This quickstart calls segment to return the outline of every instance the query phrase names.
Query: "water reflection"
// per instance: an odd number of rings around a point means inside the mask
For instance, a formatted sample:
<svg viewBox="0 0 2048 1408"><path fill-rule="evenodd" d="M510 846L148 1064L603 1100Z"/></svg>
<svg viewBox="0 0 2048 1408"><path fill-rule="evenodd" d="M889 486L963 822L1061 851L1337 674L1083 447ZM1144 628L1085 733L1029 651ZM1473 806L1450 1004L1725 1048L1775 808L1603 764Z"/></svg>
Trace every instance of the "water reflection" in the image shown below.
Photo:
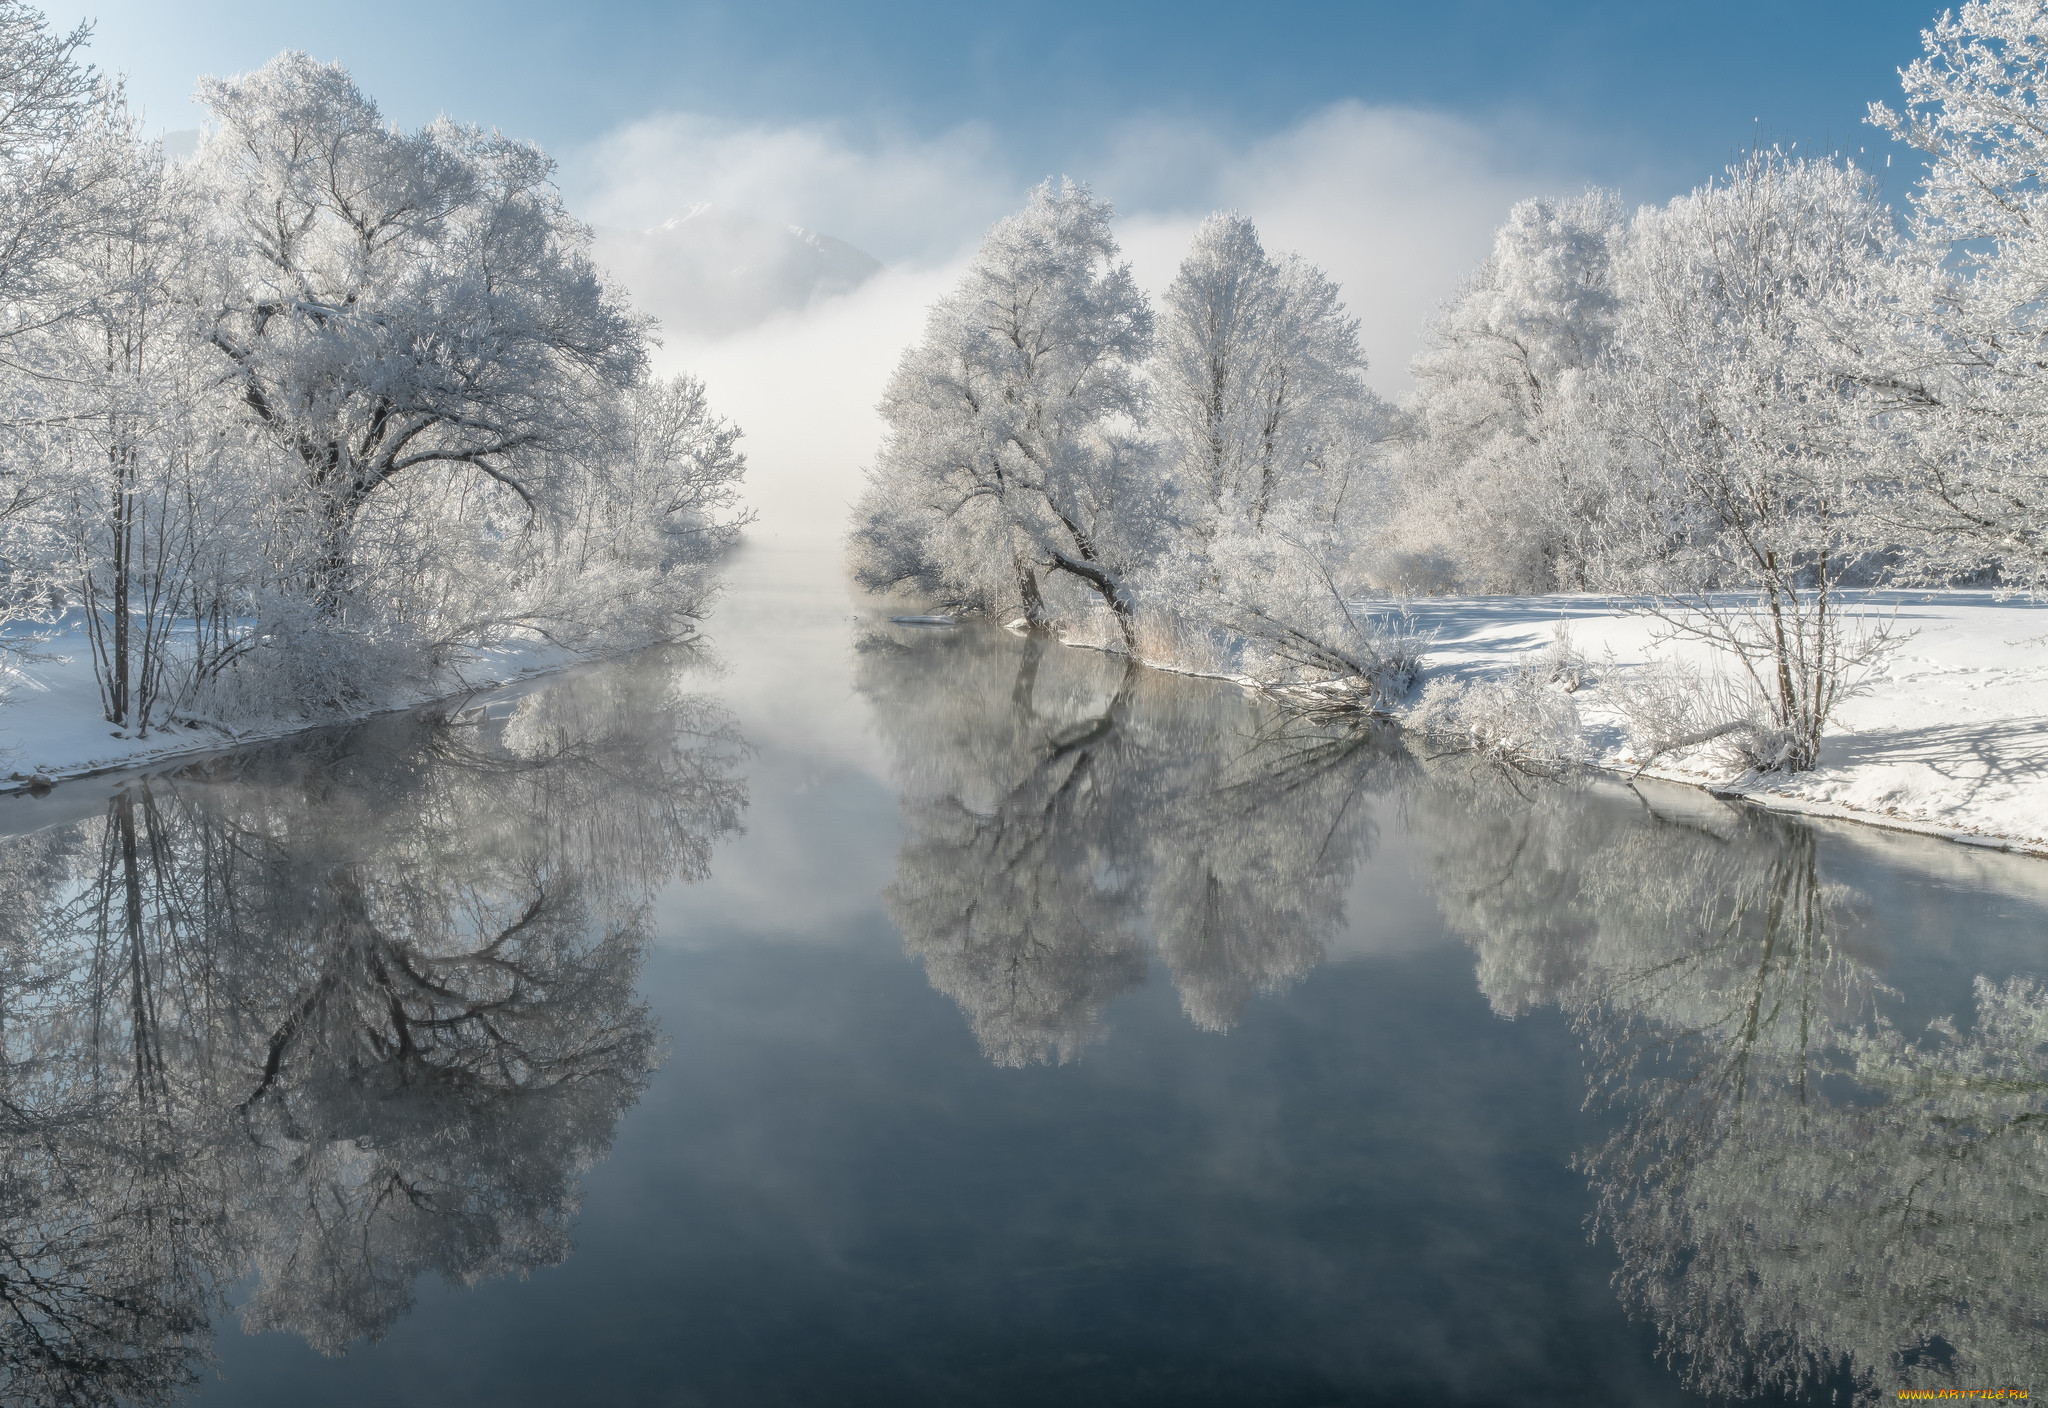
<svg viewBox="0 0 2048 1408"><path fill-rule="evenodd" d="M1375 736L1287 728L1249 708L1237 691L1139 669L1107 655L973 633L865 639L857 679L891 752L907 833L887 901L891 915L935 987L959 1003L987 1055L1001 1066L1071 1059L1101 1034L1104 1006L1144 980L1151 949L1165 962L1191 1020L1219 1033L1235 1025L1253 994L1281 991L1315 966L1344 920L1345 887L1376 836L1364 794L1383 785L1394 757Z"/></svg>
<svg viewBox="0 0 2048 1408"><path fill-rule="evenodd" d="M2037 1384L2048 1361L2048 1304L2040 1268L2048 1263L2048 995L2030 977L1976 978L1975 1012L1937 1018L1923 1034L1903 1020L1912 995L1891 989L1858 939L1871 918L1856 893L1824 879L1812 830L1756 812L1694 807L1694 815L1586 807L1551 789L1531 798L1482 771L1442 768L1416 796L1417 825L1434 834L1439 903L1477 949L1480 984L1502 1014L1555 1002L1584 1037L1593 1094L1618 1114L1614 1134L1584 1160L1596 1195L1596 1222L1619 1251L1618 1286L1626 1302L1657 1325L1666 1354L1694 1388L1718 1396L1838 1394L1870 1402L1904 1388L1978 1388Z"/></svg>
<svg viewBox="0 0 2048 1408"><path fill-rule="evenodd" d="M856 677L893 759L906 835L887 902L906 944L998 1065L1071 1060L1102 1035L1103 1011L1160 960L1192 1021L1217 1032L1234 1026L1255 994L1280 991L1323 961L1382 818L1394 817L1419 845L1439 910L1474 950L1479 988L1504 1020L1553 1005L1574 1025L1586 1053L1589 1102L1609 1116L1610 1137L1584 1155L1595 1227L1618 1251L1617 1288L1691 1388L1710 1395L1873 1400L1899 1389L2039 1384L2048 1354L2048 992L2027 975L1977 978L1974 1010L1926 1024L1925 995L1890 988L1867 901L1825 874L1817 833L1792 821L1687 795L1651 804L1638 794L1535 780L1464 758L1431 758L1379 733L1347 735L1281 722L1233 690L1137 671L1095 653L960 632L864 640Z"/></svg>
<svg viewBox="0 0 2048 1408"><path fill-rule="evenodd" d="M675 660L650 659L529 694L505 720L461 726L413 715L196 768L121 791L101 819L0 844L0 877L11 900L0 920L0 1244L0 1350L9 1402L163 1402L192 1380L207 1355L215 1306L238 1281L246 1328L292 1330L325 1351L380 1334L408 1309L421 1274L467 1283L559 1261L581 1174L602 1152L657 1061L656 1026L636 991L653 887L704 873L711 844L740 820L742 742L728 713L680 689Z"/></svg>
<svg viewBox="0 0 2048 1408"><path fill-rule="evenodd" d="M502 1401L556 1401L612 1374L622 1400L874 1401L1237 1400L1677 1401L1677 1387L1619 1321L1605 1272L1690 1385L1717 1396L1872 1400L1900 1387L2042 1382L2048 1007L2019 891L1900 907L1901 874L1805 827L1690 795L1553 784L1413 751L1399 737L1289 725L1229 686L1132 671L1103 655L970 631L863 640L855 679L899 795L857 778L859 809L792 782L771 804L819 822L757 858L790 887L819 884L818 837L904 823L885 901L935 997L880 922L811 946L741 927L646 962L651 892L702 875L744 805L735 721L660 662L561 682L474 728L401 717L130 787L95 818L0 844L0 1398L34 1403L162 1402L203 1369L224 1305L331 1350L391 1328L428 1272L466 1284L560 1261L580 1185L648 1084L659 1044L646 993L689 1052L625 1127L570 1266L504 1297L424 1298L410 1337ZM2007 925L2014 947L1978 946L1960 981L1926 957L1953 913ZM418 1370L401 1334L322 1381L341 1402ZM1422 940L1332 972L1385 913L1418 916ZM285 1356L239 1342L238 1382L258 1402ZM1562 1165L1586 1129L1585 1186ZM1575 1126L1581 1058L1594 1119ZM1151 972L1172 990L1120 1004ZM1579 1242L1587 1213L1613 1257Z"/></svg>

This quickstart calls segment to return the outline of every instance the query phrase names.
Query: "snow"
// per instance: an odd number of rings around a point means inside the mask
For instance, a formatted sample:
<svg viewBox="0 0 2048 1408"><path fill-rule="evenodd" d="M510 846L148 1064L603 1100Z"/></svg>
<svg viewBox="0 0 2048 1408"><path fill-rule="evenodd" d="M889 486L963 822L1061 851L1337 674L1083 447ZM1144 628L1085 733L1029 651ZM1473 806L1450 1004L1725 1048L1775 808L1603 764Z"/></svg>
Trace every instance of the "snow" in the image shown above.
<svg viewBox="0 0 2048 1408"><path fill-rule="evenodd" d="M238 726L185 722L151 730L146 739L117 728L105 719L82 628L62 629L35 648L41 659L21 666L18 674L4 680L5 702L0 702L0 793L19 789L38 776L54 782L110 771L133 769L175 758L281 736L340 719L285 718ZM580 659L568 651L525 640L511 640L492 648L473 652L468 660L405 697L386 701L385 709L414 707L428 702L496 688L506 682L564 668Z"/></svg>
<svg viewBox="0 0 2048 1408"><path fill-rule="evenodd" d="M1852 598L1853 611L1870 624L1890 620L1903 638L1857 695L1840 706L1817 770L1796 775L1740 773L1710 746L1658 761L1644 775L1704 786L1776 809L1841 818L2048 854L2048 602L2000 601L1989 591L1866 593ZM1559 621L1565 622L1573 645L1591 663L1595 678L1574 695L1594 758L1603 767L1633 774L1637 767L1616 702L1616 682L1654 660L1678 654L1706 667L1715 659L1707 646L1669 639L1669 628L1633 603L1582 594L1508 598L1425 599L1410 606L1415 628L1436 633L1423 676L1471 677L1510 671L1550 647Z"/></svg>

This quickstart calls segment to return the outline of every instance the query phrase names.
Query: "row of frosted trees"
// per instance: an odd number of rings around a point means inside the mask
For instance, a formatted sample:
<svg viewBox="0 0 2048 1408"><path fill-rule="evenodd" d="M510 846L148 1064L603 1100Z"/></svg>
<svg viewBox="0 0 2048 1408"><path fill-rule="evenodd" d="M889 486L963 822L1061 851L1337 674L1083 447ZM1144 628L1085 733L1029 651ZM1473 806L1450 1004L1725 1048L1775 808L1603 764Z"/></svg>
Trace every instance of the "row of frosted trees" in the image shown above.
<svg viewBox="0 0 2048 1408"><path fill-rule="evenodd" d="M1298 259L1272 260L1241 217L1211 218L1155 311L1118 260L1107 207L1081 186L1046 187L989 234L962 286L933 309L923 342L906 353L883 407L890 428L858 512L853 555L861 581L1074 630L1105 614L1134 654L1294 681L1351 678L1374 703L1412 674L1412 651L1346 603L1384 593L1597 590L1647 594L1672 621L1725 651L1757 763L1806 767L1844 684L1877 643L1845 625L1840 590L1883 580L2035 590L2048 582L2048 361L2048 202L2039 180L2048 146L2032 114L2048 79L2048 0L1990 0L1939 21L1905 77L1903 110L1873 104L1870 121L1926 159L1903 229L1873 176L1844 161L1762 149L1690 194L1630 216L1610 192L1516 205L1486 259L1431 323L1412 398L1393 408L1366 390L1356 332L1328 278ZM1717 726L1697 707L1676 733Z"/></svg>
<svg viewBox="0 0 2048 1408"><path fill-rule="evenodd" d="M1366 363L1334 282L1300 258L1271 259L1249 220L1220 214L1204 224L1157 314L1117 256L1109 206L1075 182L1047 183L988 233L962 285L932 308L923 340L905 353L882 405L890 429L857 510L852 546L856 575L871 590L911 590L956 609L998 612L1038 627L1074 628L1096 613L1125 648L1144 655L1183 650L1197 600L1212 603L1242 627L1303 596L1306 579L1368 509L1372 454L1392 413L1360 380Z"/></svg>
<svg viewBox="0 0 2048 1408"><path fill-rule="evenodd" d="M1527 592L1659 581L1770 580L1772 557L1818 580L1893 566L1922 581L1980 580L2028 590L2048 584L2048 480L2037 451L2048 400L2039 347L2048 328L2048 232L2039 175L2048 147L2032 112L2048 79L2048 7L2035 0L1991 0L1946 17L1924 35L1926 54L1904 71L1903 110L1872 104L1869 120L1926 161L1901 228L1872 176L1843 163L1762 152L1690 195L1628 218L1611 193L1517 205L1486 260L1444 309L1420 358L1391 537L1415 556L1389 573L1462 590Z"/></svg>
<svg viewBox="0 0 2048 1408"><path fill-rule="evenodd" d="M737 431L711 414L695 380L655 381L648 373L649 328L589 261L587 232L564 211L540 150L447 119L410 134L388 124L342 69L287 52L254 74L200 85L211 120L195 158L176 162L145 136L119 91L82 61L86 30L60 35L18 0L0 0L0 472L0 627L16 659L55 629L84 636L111 724L140 733L179 719L344 713L434 681L472 650L516 637L600 650L686 634L703 593L702 568L736 532Z"/></svg>

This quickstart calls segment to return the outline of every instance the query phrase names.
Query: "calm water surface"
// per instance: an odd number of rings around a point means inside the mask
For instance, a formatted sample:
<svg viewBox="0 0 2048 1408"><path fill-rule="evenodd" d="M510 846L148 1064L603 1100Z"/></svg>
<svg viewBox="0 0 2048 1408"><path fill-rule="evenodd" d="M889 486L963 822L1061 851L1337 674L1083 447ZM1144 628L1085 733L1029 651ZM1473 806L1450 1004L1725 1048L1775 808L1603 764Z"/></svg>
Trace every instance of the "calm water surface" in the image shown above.
<svg viewBox="0 0 2048 1408"><path fill-rule="evenodd" d="M1902 1385L2048 1388L2048 864L1849 829L1820 831L1681 793L1548 783L1425 754L1395 736L1291 726L1233 690L988 631L916 631L858 617L834 584L830 546L750 547L713 627L717 658L671 650L499 696L470 722L403 716L123 782L0 803L0 1342L8 1402L188 1401L206 1404L1651 1404L1888 1399Z"/></svg>

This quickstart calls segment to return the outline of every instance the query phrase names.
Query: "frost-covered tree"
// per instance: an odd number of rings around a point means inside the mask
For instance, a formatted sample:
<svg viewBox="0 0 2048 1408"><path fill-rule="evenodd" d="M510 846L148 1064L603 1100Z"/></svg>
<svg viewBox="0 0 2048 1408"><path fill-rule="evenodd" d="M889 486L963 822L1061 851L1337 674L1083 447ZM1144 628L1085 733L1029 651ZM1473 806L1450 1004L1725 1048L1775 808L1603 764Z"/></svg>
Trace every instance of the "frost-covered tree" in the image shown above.
<svg viewBox="0 0 2048 1408"><path fill-rule="evenodd" d="M536 616L552 613L547 630L587 631L610 623L626 634L631 614L658 615L665 605L676 614L657 632L668 639L689 634L708 590L700 581L707 565L734 544L751 515L738 507L739 481L746 469L739 428L712 412L701 380L684 375L638 385L622 397L620 437L605 456L581 455L557 477L547 515L552 537L535 552L535 589L527 594ZM665 577L671 588L663 593L655 585Z"/></svg>
<svg viewBox="0 0 2048 1408"><path fill-rule="evenodd" d="M658 561L669 567L695 562L733 545L749 517L738 510L738 482L744 472L745 456L736 448L743 432L712 410L702 381L693 376L681 375L662 381L647 381L626 395L628 451L610 475L608 512L613 523L640 522L656 535Z"/></svg>
<svg viewBox="0 0 2048 1408"><path fill-rule="evenodd" d="M216 662L221 633L196 630L175 648L170 637L179 622L220 616L232 560L246 557L246 534L234 521L247 504L247 460L228 424L232 409L206 359L186 273L203 255L193 188L183 172L167 163L159 145L141 140L136 123L118 100L108 100L95 124L93 161L109 174L97 190L97 228L72 242L62 265L73 310L47 330L38 347L50 384L51 420L39 438L43 473L53 492L53 524L73 560L59 582L81 613L107 721L147 734Z"/></svg>
<svg viewBox="0 0 2048 1408"><path fill-rule="evenodd" d="M1912 230L1929 255L1915 291L1920 335L1893 350L1894 363L1880 379L1914 433L1901 438L1900 492L1877 500L1874 511L1923 576L1938 581L1988 572L2010 585L2037 591L2048 584L2048 374L2039 350L2048 330L2048 140L2040 115L2048 90L2048 5L2041 0L1971 0L1923 32L1924 55L1903 71L1903 109L1871 104L1870 122L1927 155L1926 174L1914 192Z"/></svg>
<svg viewBox="0 0 2048 1408"><path fill-rule="evenodd" d="M75 612L110 723L144 733L174 721L329 716L453 686L475 649L523 637L590 653L690 635L712 588L707 569L738 533L739 431L713 413L697 381L647 379L648 322L629 313L588 259L588 232L565 213L540 150L446 120L410 134L388 125L343 70L288 52L252 75L201 84L214 118L195 163L173 164L142 135L121 94L78 60L86 31L57 35L29 8L0 0L0 392L0 622ZM9 631L0 653L35 640Z"/></svg>
<svg viewBox="0 0 2048 1408"><path fill-rule="evenodd" d="M1481 591L1536 591L1590 586L1609 486L1600 455L1584 445L1585 377L1611 345L1619 309L1613 260L1625 226L1618 196L1594 190L1570 201L1536 198L1517 203L1495 236L1493 250L1428 328L1429 345L1411 364L1418 388L1411 405L1404 466L1405 503L1384 537L1382 575L1424 586L1433 575Z"/></svg>
<svg viewBox="0 0 2048 1408"><path fill-rule="evenodd" d="M1158 419L1170 438L1180 480L1201 497L1203 536L1261 530L1276 508L1288 503L1328 509L1343 490L1328 483L1355 447L1344 442L1361 432L1357 409L1375 400L1360 379L1367 363L1357 341L1357 321L1346 314L1337 284L1298 256L1270 260L1251 221L1234 213L1219 213L1204 221L1165 296L1154 365Z"/></svg>
<svg viewBox="0 0 2048 1408"><path fill-rule="evenodd" d="M187 284L212 375L232 397L218 441L250 469L239 493L239 562L205 574L233 585L229 606L192 612L221 643L195 675L188 706L213 714L333 714L443 680L478 646L537 636L575 650L616 648L690 633L709 588L702 569L733 540L738 431L712 414L697 383L646 380L647 324L629 312L587 257L588 232L568 216L551 182L552 162L536 148L444 120L411 134L388 125L342 69L288 52L253 74L201 85L214 117L191 174L206 215ZM205 547L233 536L217 527Z"/></svg>
<svg viewBox="0 0 2048 1408"><path fill-rule="evenodd" d="M42 322L16 331L6 369L14 410L6 468L18 492L0 533L17 600L76 612L108 722L145 733L162 724L233 650L238 588L257 560L264 487L205 343L195 301L209 250L193 182L141 133L118 89L101 86L61 157L77 167L67 233L38 266Z"/></svg>
<svg viewBox="0 0 2048 1408"><path fill-rule="evenodd" d="M933 308L924 340L905 355L882 408L890 428L857 510L850 554L857 579L871 590L905 589L954 608L1013 611L1144 658L1300 682L1304 675L1367 680L1371 698L1388 679L1378 638L1345 607L1353 542L1380 495L1378 453L1392 413L1361 381L1365 362L1336 283L1299 257L1268 258L1250 221L1224 213L1205 222L1166 297L1165 331L1153 348L1151 316L1109 239L1108 210L1079 186L1044 185L1027 209L992 230L961 288ZM1159 442L1138 437L1155 424L1166 432Z"/></svg>
<svg viewBox="0 0 2048 1408"><path fill-rule="evenodd" d="M117 172L106 165L96 129L110 90L81 56L91 29L85 24L67 33L56 32L36 8L17 0L0 0L0 151L0 342L28 336L71 309L59 267L77 241L98 231L97 190Z"/></svg>
<svg viewBox="0 0 2048 1408"><path fill-rule="evenodd" d="M450 496L495 487L530 507L543 495L548 456L603 448L616 399L639 380L646 362L642 328L596 271L587 254L587 233L567 215L551 183L552 162L535 147L444 120L412 134L393 129L341 68L287 52L252 74L200 85L214 122L197 157L200 176L220 224L208 335L243 402L292 462L308 590L331 613L342 613L361 573L379 565L357 560L356 529L376 498L397 485L433 477Z"/></svg>
<svg viewBox="0 0 2048 1408"><path fill-rule="evenodd" d="M50 502L62 493L63 479L45 472L48 434L68 412L55 395L64 384L47 348L52 332L80 310L81 287L66 265L101 229L103 187L110 178L104 118L112 94L80 54L91 33L87 25L66 33L54 31L38 10L17 0L0 0L0 355L0 389L8 407L0 419L0 625L49 612L62 597L56 578L63 547ZM0 640L0 667L16 642Z"/></svg>
<svg viewBox="0 0 2048 1408"><path fill-rule="evenodd" d="M1226 669L1276 683L1339 678L1366 682L1365 696L1376 697L1389 680L1377 641L1346 606L1346 594L1358 585L1351 560L1384 504L1378 462L1392 412L1361 380L1366 363L1336 283L1297 255L1270 259L1249 219L1221 212L1203 223L1164 298L1160 337L1151 368L1156 423L1165 431L1161 450L1182 511L1147 570L1151 598L1145 654L1208 670Z"/></svg>
<svg viewBox="0 0 2048 1408"><path fill-rule="evenodd" d="M1051 619L1046 593L1059 581L1106 605L1129 642L1135 608L1133 577L1166 510L1147 453L1128 433L1142 409L1138 366L1150 350L1153 316L1110 234L1112 210L1080 184L1047 182L1034 190L1027 205L989 230L960 285L931 308L922 340L905 352L881 404L888 430L856 512L852 544L856 576L872 590L911 586L963 606L1021 610L1036 623Z"/></svg>
<svg viewBox="0 0 2048 1408"><path fill-rule="evenodd" d="M592 426L592 440L533 462L533 503L482 484L458 485L433 472L389 488L361 514L354 535L359 558L379 565L381 608L374 620L400 629L415 650L457 662L475 645L522 633L578 650L691 636L713 589L707 569L736 539L745 515L737 509L737 485L745 466L737 428L711 412L701 384L687 376L635 385L615 399L608 423Z"/></svg>
<svg viewBox="0 0 2048 1408"><path fill-rule="evenodd" d="M1256 481L1257 443L1254 388L1276 272L1251 222L1237 214L1215 214L1203 223L1162 299L1155 374L1159 387L1158 420L1173 441L1181 473L1198 485L1211 506L1219 510L1225 495L1242 489L1249 469Z"/></svg>
<svg viewBox="0 0 2048 1408"><path fill-rule="evenodd" d="M1867 176L1849 167L1770 151L1731 167L1725 178L1636 217L1616 273L1623 311L1607 390L1615 433L1636 459L1650 493L1668 496L1687 531L1646 582L1668 602L1667 620L1727 651L1750 682L1769 729L1752 750L1757 764L1797 770L1814 767L1822 732L1874 643L1851 632L1840 615L1839 588L1860 549L1855 493L1872 455L1884 449L1883 404L1864 379L1883 352L1895 241L1892 223Z"/></svg>

